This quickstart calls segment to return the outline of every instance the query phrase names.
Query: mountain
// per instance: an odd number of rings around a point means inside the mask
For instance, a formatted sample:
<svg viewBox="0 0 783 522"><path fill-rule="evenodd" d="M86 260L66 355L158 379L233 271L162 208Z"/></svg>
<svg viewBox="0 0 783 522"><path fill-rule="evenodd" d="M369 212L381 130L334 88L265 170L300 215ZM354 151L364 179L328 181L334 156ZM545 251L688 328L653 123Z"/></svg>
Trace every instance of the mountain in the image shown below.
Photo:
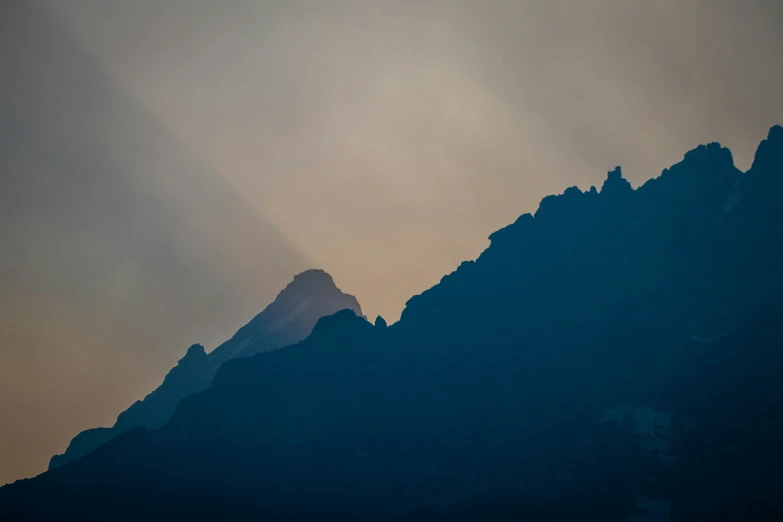
<svg viewBox="0 0 783 522"><path fill-rule="evenodd" d="M62 466L91 452L114 437L137 427L158 428L164 425L171 417L180 401L189 395L203 391L209 387L216 372L225 361L240 357L247 357L297 343L309 335L319 318L347 309L361 316L361 308L354 296L343 293L335 284L331 276L322 270L308 270L296 276L278 295L276 299L231 338L207 355L202 345L193 345L166 376L162 384L142 400L138 401L119 415L113 428L97 428L84 431L75 437L64 454L52 456L49 469Z"/></svg>
<svg viewBox="0 0 783 522"><path fill-rule="evenodd" d="M35 2L27 0L0 1L0 266L0 416L15 419L12 425L0 431L0 483L37 472L47 464L44 457L62 446L65 434L117 410L130 399L117 391L134 389L153 369L169 363L170 353L161 346L182 346L192 337L215 342L232 331L237 317L250 317L260 303L268 303L293 275L312 263L228 183L179 142L140 102L116 83L101 64ZM92 398L86 409L84 397Z"/></svg>
<svg viewBox="0 0 783 522"><path fill-rule="evenodd" d="M73 463L0 489L0 506L5 520L77 519L82 520L213 520L382 521L557 520L606 521L783 520L783 446L783 352L783 204L783 128L774 127L759 147L752 168L744 174L734 167L730 151L716 144L697 147L661 175L634 190L617 169L610 173L600 190L572 188L543 200L534 215L527 214L490 236L490 246L474 261L466 262L427 291L409 300L399 323L374 325L348 310L321 318L307 339L282 349L224 362L206 390L183 399L170 421L158 429L135 428Z"/></svg>

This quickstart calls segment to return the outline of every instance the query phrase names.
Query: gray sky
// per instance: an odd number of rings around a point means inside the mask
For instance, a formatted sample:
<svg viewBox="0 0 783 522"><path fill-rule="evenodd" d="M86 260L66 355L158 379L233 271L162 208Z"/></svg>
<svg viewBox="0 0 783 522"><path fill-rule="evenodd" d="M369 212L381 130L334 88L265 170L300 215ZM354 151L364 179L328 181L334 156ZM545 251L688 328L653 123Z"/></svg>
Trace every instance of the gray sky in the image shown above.
<svg viewBox="0 0 783 522"><path fill-rule="evenodd" d="M674 163L697 144L716 140L731 148L739 168L748 168L755 147L772 124L783 123L782 3L757 0L368 1L42 0L35 11L3 36L3 67L25 72L3 94L5 156L0 161L6 207L0 231L17 254L1 257L0 281L13 290L0 298L5 323L0 323L0 414L12 427L0 427L0 482L35 473L82 428L111 423L118 412L153 388L190 342L201 341L210 349L264 306L294 272L312 265L328 270L342 289L356 295L366 313L397 320L406 300L481 251L490 233L536 207L543 195L601 184L606 172L619 164L635 186Z"/></svg>

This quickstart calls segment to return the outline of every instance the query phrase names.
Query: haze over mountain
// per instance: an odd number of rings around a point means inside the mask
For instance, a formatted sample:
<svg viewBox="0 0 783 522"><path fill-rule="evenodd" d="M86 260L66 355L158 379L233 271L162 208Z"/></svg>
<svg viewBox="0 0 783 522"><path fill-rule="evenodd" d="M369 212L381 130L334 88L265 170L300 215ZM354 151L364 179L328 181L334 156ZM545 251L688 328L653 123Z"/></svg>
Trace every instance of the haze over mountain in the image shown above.
<svg viewBox="0 0 783 522"><path fill-rule="evenodd" d="M336 286L331 276L321 270L308 270L296 276L265 309L227 341L208 354L201 345L197 344L190 347L185 355L167 375L163 383L151 393L120 414L112 428L95 428L81 433L73 440L64 454L52 457L49 468L55 468L88 454L109 440L136 427L159 428L169 420L181 400L208 387L215 373L225 361L239 357L248 357L258 353L266 352L296 343L306 338L320 318L347 309L362 317L361 307L355 297L343 293Z"/></svg>
<svg viewBox="0 0 783 522"><path fill-rule="evenodd" d="M573 184L582 187L600 182L600 174L620 163L635 187L698 144L715 140L731 147L738 166L746 171L761 135L783 119L783 67L777 57L783 53L783 4L775 0L657 1L487 0L478 1L290 0L167 0L161 3L94 0L37 0L48 12L74 35L179 138L277 224L296 245L360 299L366 313L397 321L407 298L428 288L466 259L474 259L487 246L486 235L536 207L541 198Z"/></svg>
<svg viewBox="0 0 783 522"><path fill-rule="evenodd" d="M466 262L435 286L409 300L400 321L387 327L381 319L374 326L349 310L320 319L309 337L296 345L223 363L209 388L182 401L170 421L159 429L133 429L83 458L39 476L0 489L0 504L7 520L71 518L82 520L215 520L558 520L605 521L779 520L782 516L783 418L783 326L779 321L783 302L783 128L776 126L759 146L751 168L744 174L734 166L730 151L715 143L697 147L656 178L633 190L619 168L610 172L600 190L571 188L543 200L534 215L527 214L490 236L491 244L476 261Z"/></svg>
<svg viewBox="0 0 783 522"><path fill-rule="evenodd" d="M487 236L565 187L600 185L603 174L619 163L635 188L698 144L715 140L731 147L736 166L747 171L760 137L783 116L783 3L771 0L630 2L626 0L509 0L403 2L378 0L167 0L163 2L108 0L5 0L0 3L0 421L0 484L43 472L52 454L63 452L74 434L93 426L111 426L119 412L157 386L194 341L210 350L252 319L294 275L312 266L326 269L345 291L358 297L367 316L397 322L407 300L488 247Z"/></svg>
<svg viewBox="0 0 783 522"><path fill-rule="evenodd" d="M0 475L0 483L41 472L52 453L62 450L70 437L85 427L109 422L120 408L156 385L180 355L174 351L198 338L209 347L226 337L267 302L296 273L308 267L309 262L284 236L221 178L195 158L135 100L107 76L102 66L33 4L14 0L0 4L0 287Z"/></svg>

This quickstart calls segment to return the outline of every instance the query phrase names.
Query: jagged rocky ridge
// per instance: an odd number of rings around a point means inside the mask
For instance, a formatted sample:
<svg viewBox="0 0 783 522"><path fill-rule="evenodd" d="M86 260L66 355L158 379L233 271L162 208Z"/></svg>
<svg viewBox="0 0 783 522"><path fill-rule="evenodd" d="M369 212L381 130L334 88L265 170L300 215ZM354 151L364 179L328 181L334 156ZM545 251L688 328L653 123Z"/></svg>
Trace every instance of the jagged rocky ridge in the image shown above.
<svg viewBox="0 0 783 522"><path fill-rule="evenodd" d="M286 348L224 363L208 389L184 399L169 423L156 430L134 429L68 466L0 489L0 503L8 520L77 517L81 520L192 519L467 521L472 520L687 521L691 520L782 520L783 414L783 325L779 320L783 307L783 128L774 127L758 150L752 168L744 175L733 166L730 152L716 144L698 147L661 175L634 191L615 169L599 191L570 188L561 195L545 198L536 212L491 235L491 245L476 261L466 262L431 289L409 300L400 322L385 328L344 311L320 320L307 340Z"/></svg>
<svg viewBox="0 0 783 522"><path fill-rule="evenodd" d="M239 357L248 357L258 353L270 351L298 342L309 335L319 318L347 308L362 316L360 305L354 296L343 293L335 284L331 276L322 270L308 270L296 276L278 295L276 299L231 338L207 355L202 345L197 344L190 347L184 356L166 376L161 386L120 414L112 428L95 428L82 432L74 438L64 454L52 456L49 469L62 466L91 452L109 440L136 427L159 428L170 419L180 401L187 396L205 390L211 383L214 375L224 361Z"/></svg>

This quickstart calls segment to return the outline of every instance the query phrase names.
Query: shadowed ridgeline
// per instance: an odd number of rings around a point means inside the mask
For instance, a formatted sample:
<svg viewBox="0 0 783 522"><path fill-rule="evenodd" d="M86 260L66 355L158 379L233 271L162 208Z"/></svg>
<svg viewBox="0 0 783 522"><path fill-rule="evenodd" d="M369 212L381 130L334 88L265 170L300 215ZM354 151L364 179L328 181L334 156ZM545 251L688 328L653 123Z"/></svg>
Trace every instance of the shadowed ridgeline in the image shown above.
<svg viewBox="0 0 783 522"><path fill-rule="evenodd" d="M0 488L0 503L9 520L73 517L82 520L215 520L325 520L468 521L476 520L607 521L775 520L783 517L780 501L783 427L783 353L783 267L783 127L774 127L758 148L752 168L744 174L734 167L730 151L714 143L696 148L659 176L634 190L618 169L610 173L600 190L572 188L543 200L534 216L527 214L490 236L491 244L476 261L466 262L437 285L410 300L399 322L387 327L345 311L320 319L307 339L290 347L224 362L207 391L183 399L170 421L157 430L138 428L121 435L85 457L33 479Z"/></svg>
<svg viewBox="0 0 783 522"><path fill-rule="evenodd" d="M49 469L60 467L93 451L109 440L136 427L159 428L170 419L181 400L188 396L206 390L216 372L225 361L239 357L247 357L297 343L308 336L319 319L345 309L352 310L356 315L363 316L361 308L355 297L341 292L336 286L331 276L321 270L309 270L296 276L278 295L276 299L233 336L207 355L203 346L197 344L190 347L185 355L167 375L163 383L151 393L120 414L112 428L96 428L84 431L75 437L64 454L52 456Z"/></svg>

